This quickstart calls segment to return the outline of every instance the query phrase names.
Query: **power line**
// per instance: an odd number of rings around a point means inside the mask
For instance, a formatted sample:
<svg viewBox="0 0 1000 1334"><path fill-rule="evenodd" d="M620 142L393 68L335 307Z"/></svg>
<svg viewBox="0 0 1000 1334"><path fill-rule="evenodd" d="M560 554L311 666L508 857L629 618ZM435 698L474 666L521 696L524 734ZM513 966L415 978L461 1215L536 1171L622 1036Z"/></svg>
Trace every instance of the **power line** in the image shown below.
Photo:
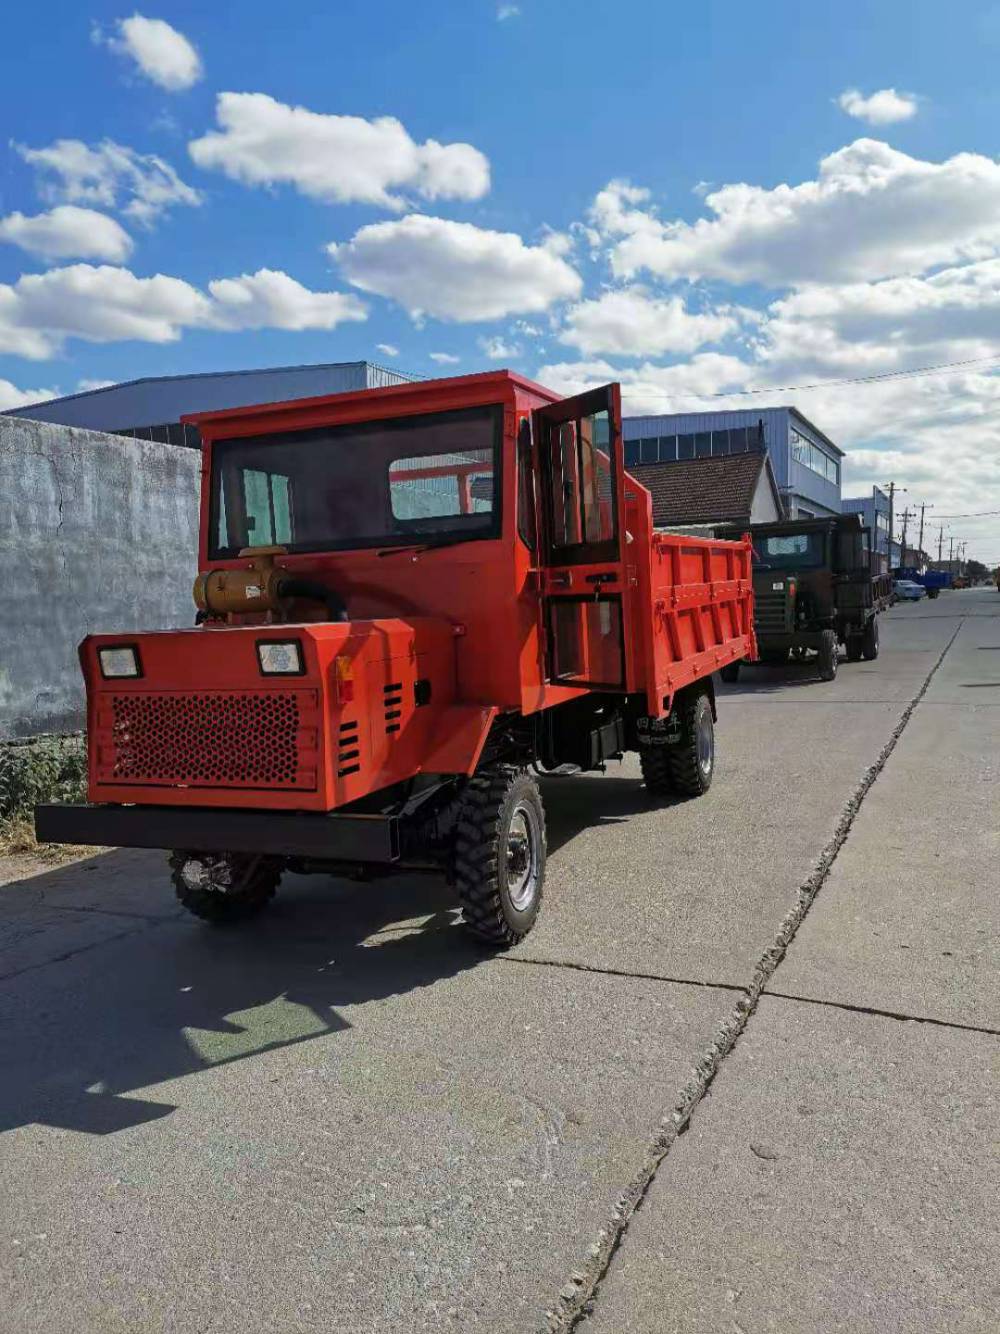
<svg viewBox="0 0 1000 1334"><path fill-rule="evenodd" d="M938 519L947 519L977 517L986 517L1000 515L1000 510L991 511L975 512L961 514L942 514L937 516Z"/></svg>
<svg viewBox="0 0 1000 1334"><path fill-rule="evenodd" d="M990 363L1000 363L1000 356L993 356L969 359L871 375L815 382L797 385L767 386L713 393L674 393L669 391L643 392L641 397L648 398L653 397L673 399L712 399L765 394L776 394L852 385L877 383L896 380L922 378L944 373L960 367ZM625 398L638 396L625 394Z"/></svg>

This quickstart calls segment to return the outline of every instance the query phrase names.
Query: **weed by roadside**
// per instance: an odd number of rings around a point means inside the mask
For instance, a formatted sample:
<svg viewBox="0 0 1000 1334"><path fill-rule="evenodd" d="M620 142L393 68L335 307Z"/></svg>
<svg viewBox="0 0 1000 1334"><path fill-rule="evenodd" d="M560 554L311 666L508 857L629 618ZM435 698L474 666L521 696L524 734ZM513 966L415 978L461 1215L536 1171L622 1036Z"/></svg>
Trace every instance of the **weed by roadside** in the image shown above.
<svg viewBox="0 0 1000 1334"><path fill-rule="evenodd" d="M38 738L23 742L0 744L0 855L31 853L42 858L56 860L79 852L59 845L41 845L35 841L33 825L33 808L37 803L83 801L86 796L86 750L84 738L80 736Z"/></svg>

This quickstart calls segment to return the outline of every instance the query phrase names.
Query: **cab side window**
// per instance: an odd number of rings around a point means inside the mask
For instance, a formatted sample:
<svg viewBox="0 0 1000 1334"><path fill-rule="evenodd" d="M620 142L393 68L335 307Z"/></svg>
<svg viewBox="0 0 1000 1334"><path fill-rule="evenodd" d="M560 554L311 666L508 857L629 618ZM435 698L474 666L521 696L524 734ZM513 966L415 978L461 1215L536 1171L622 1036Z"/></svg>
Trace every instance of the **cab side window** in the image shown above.
<svg viewBox="0 0 1000 1334"><path fill-rule="evenodd" d="M519 535L530 552L534 555L537 541L534 478L532 463L532 437L530 419L521 418L517 439L517 523Z"/></svg>

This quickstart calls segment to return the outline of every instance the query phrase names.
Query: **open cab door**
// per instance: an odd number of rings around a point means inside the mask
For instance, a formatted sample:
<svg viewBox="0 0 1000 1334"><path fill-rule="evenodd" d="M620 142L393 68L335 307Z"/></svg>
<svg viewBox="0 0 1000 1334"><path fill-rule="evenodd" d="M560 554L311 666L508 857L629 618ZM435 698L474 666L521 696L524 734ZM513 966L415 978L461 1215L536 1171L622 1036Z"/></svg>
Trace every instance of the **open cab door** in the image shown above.
<svg viewBox="0 0 1000 1334"><path fill-rule="evenodd" d="M626 623L623 455L619 385L613 384L535 410L534 431L538 452L542 517L542 599L546 633L546 679L553 683L608 690L625 690L629 639Z"/></svg>

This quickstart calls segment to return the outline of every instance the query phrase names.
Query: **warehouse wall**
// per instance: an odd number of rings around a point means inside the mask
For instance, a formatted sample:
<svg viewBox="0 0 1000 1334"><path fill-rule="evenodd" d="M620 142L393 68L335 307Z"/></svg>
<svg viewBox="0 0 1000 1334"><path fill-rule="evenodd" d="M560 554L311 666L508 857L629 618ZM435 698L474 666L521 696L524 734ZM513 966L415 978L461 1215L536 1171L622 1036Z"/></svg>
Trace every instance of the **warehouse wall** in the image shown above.
<svg viewBox="0 0 1000 1334"><path fill-rule="evenodd" d="M78 729L84 724L84 700L76 648L88 632L171 628L193 624L192 582L196 572L200 454L195 451L0 415L0 740Z"/></svg>

